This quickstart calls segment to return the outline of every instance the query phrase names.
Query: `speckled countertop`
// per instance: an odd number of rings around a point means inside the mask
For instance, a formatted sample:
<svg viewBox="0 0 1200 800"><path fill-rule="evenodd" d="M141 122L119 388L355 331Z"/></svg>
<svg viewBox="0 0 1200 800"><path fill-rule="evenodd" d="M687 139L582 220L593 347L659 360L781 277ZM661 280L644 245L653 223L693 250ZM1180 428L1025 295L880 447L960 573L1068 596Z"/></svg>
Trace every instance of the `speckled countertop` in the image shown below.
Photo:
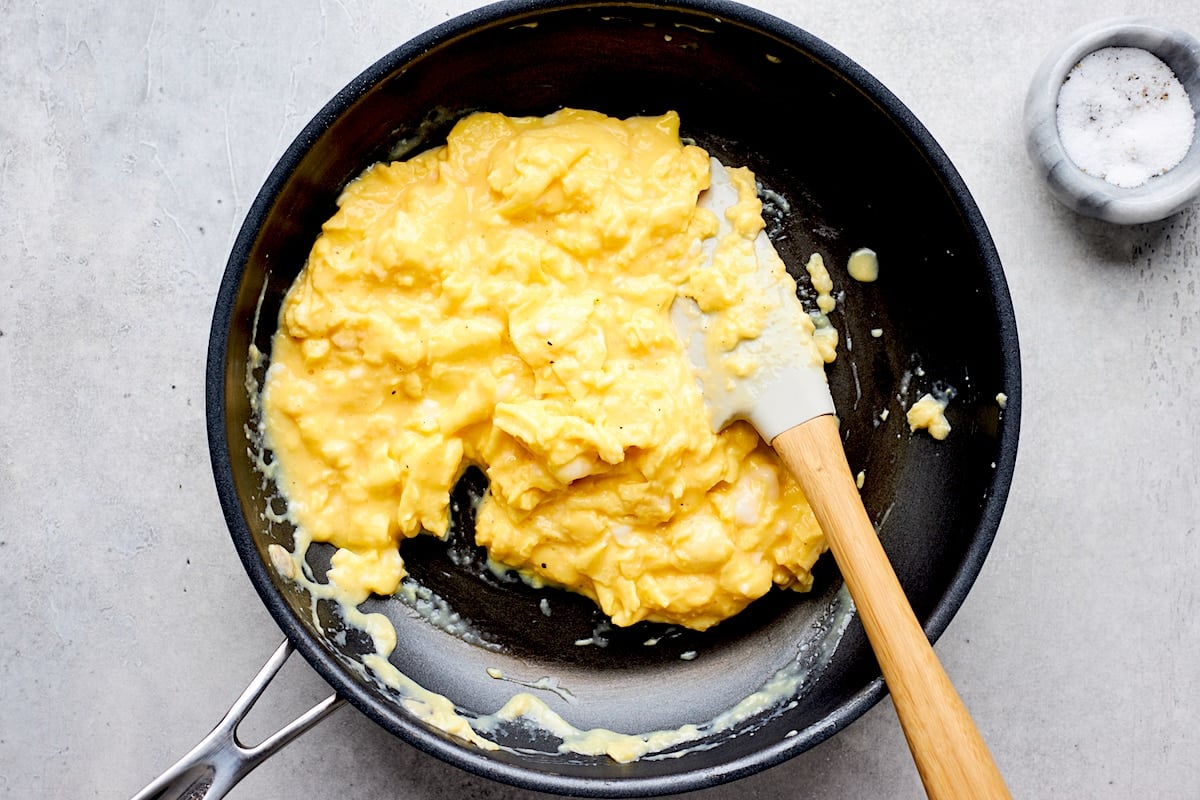
<svg viewBox="0 0 1200 800"><path fill-rule="evenodd" d="M208 463L203 404L205 354L213 299L235 231L271 165L309 117L352 77L391 48L474 4L361 0L90 4L48 0L0 4L0 560L0 709L0 796L15 798L128 798L206 733L279 642L279 631L250 586L226 534ZM1018 798L1200 797L1200 581L1200 415L1200 294L1200 206L1155 224L1119 228L1077 216L1054 200L1024 155L1020 114L1028 83L1050 45L1082 23L1136 11L1200 33L1200 7L1160 0L1133 8L1107 0L973 4L760 0L755 4L825 39L863 65L909 105L953 159L983 210L1005 265L1020 326L1025 384L1021 448L1006 517L978 583L937 647ZM516 800L535 796L469 776L415 751L345 708L252 774L231 797L437 800L470 797ZM841 734L782 766L693 798L917 798L923 793L887 700ZM293 658L244 728L251 741L328 692L308 666Z"/></svg>

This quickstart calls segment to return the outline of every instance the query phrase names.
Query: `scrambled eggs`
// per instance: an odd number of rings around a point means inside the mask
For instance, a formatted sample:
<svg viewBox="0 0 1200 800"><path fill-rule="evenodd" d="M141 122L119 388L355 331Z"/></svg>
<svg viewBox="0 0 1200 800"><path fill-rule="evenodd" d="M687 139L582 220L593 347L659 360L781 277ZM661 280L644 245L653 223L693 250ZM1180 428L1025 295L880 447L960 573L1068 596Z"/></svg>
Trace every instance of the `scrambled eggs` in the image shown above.
<svg viewBox="0 0 1200 800"><path fill-rule="evenodd" d="M736 613L775 586L806 590L825 541L800 489L751 426L740 421L715 434L668 310L678 295L709 302L719 293L737 297L741 273L714 264L699 278L701 242L717 232L716 216L696 204L709 181L708 155L679 141L677 114L620 120L570 108L543 118L513 118L481 112L459 122L444 145L403 162L374 165L347 187L284 303L263 394L266 442L274 455L291 516L311 539L336 545L328 578L353 602L396 591L405 572L398 544L407 537L448 532L450 491L468 465L478 465L489 478L489 491L477 512L476 538L494 560L538 582L574 590L594 599L618 626L652 619L702 630ZM753 238L763 224L751 174L735 170L755 221L730 235ZM746 336L734 302L723 310L732 345Z"/></svg>
<svg viewBox="0 0 1200 800"><path fill-rule="evenodd" d="M945 415L948 402L945 398L940 399L935 397L930 393L926 393L907 410L906 417L911 431L915 432L919 429L926 429L930 436L938 440L943 440L947 438L951 430L951 426Z"/></svg>

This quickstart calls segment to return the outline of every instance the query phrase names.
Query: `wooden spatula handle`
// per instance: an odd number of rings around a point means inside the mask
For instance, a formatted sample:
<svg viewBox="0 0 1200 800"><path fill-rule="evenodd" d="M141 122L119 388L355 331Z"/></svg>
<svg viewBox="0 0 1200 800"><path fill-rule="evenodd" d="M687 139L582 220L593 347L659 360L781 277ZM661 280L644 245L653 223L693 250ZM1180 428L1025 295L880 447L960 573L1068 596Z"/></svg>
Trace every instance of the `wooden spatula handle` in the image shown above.
<svg viewBox="0 0 1200 800"><path fill-rule="evenodd" d="M969 798L1006 798L1011 797L981 735L939 661L914 614L863 505L846 460L835 417L825 414L778 435L771 443L800 484L826 537L853 599L876 656L928 796L934 800L965 800Z"/></svg>

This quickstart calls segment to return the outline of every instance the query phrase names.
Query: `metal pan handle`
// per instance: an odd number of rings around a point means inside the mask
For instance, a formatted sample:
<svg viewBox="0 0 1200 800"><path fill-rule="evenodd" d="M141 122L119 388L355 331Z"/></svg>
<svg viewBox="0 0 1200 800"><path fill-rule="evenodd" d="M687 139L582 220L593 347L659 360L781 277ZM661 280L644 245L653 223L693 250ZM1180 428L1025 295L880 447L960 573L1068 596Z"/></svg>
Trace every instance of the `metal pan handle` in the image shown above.
<svg viewBox="0 0 1200 800"><path fill-rule="evenodd" d="M322 720L345 703L343 698L332 695L257 745L249 748L238 741L237 728L293 651L290 641L285 640L279 647L218 724L200 743L159 777L131 799L138 800L218 800L263 761Z"/></svg>

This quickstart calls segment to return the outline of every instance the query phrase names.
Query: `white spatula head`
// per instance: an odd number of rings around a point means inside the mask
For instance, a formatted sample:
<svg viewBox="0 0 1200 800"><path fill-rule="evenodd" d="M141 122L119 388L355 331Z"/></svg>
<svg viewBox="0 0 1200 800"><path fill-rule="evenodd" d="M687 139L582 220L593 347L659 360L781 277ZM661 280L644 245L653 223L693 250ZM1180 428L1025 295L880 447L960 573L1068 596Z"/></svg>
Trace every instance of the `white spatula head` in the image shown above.
<svg viewBox="0 0 1200 800"><path fill-rule="evenodd" d="M835 413L822 360L813 338L814 324L797 297L796 285L763 229L753 239L753 263L746 265L741 303L706 313L692 297L678 296L671 306L672 319L696 373L715 431L737 419L747 419L768 443L787 429L820 415ZM699 205L715 213L719 223L718 233L702 242L703 268L711 268L719 248L727 247L726 237L739 236L727 213L739 202L739 193L727 169L716 158L711 159L711 186L700 196ZM722 325L722 315L761 314L765 320L759 335L742 339L729 349L724 341L729 325Z"/></svg>

